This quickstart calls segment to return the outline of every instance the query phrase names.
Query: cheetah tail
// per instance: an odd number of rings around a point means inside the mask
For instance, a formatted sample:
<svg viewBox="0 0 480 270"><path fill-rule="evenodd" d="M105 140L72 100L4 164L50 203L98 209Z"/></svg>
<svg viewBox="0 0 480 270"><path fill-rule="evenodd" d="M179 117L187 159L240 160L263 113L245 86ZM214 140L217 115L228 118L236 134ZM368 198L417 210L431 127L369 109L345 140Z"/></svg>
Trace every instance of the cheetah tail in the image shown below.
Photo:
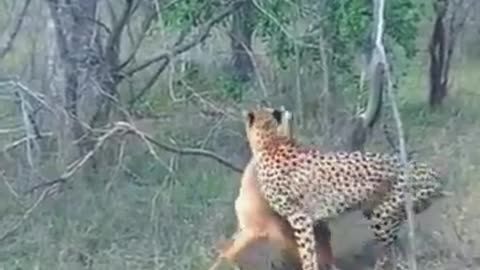
<svg viewBox="0 0 480 270"><path fill-rule="evenodd" d="M453 192L449 191L441 191L439 195L441 197L451 197L455 194Z"/></svg>

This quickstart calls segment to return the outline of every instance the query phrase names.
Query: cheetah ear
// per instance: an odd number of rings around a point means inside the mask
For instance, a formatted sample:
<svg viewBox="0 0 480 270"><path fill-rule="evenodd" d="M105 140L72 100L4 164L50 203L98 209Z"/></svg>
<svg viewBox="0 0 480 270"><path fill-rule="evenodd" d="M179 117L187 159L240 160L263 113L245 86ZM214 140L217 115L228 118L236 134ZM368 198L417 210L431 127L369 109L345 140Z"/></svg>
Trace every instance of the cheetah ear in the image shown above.
<svg viewBox="0 0 480 270"><path fill-rule="evenodd" d="M247 122L249 127L251 127L255 119L254 113L253 112L244 110L243 112L242 110L242 114L244 118L245 118Z"/></svg>
<svg viewBox="0 0 480 270"><path fill-rule="evenodd" d="M293 120L292 119L292 113L290 111L286 110L284 110L283 113L283 118L287 121Z"/></svg>
<svg viewBox="0 0 480 270"><path fill-rule="evenodd" d="M276 110L273 110L272 114L275 119L278 123L281 123L282 122L282 118L283 112L280 110L274 109Z"/></svg>
<svg viewBox="0 0 480 270"><path fill-rule="evenodd" d="M280 110L282 113L282 117L284 121L288 121L292 120L292 113L288 110L282 105L281 107L280 105Z"/></svg>

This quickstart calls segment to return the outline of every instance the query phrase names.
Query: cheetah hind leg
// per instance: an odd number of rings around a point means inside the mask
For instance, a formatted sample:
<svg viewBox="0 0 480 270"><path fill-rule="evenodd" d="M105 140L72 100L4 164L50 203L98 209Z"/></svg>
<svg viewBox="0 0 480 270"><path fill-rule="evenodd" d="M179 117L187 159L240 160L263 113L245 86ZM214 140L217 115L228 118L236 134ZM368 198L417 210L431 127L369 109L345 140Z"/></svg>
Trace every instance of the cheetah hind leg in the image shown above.
<svg viewBox="0 0 480 270"><path fill-rule="evenodd" d="M405 216L403 212L402 206L393 196L384 201L371 210L371 214L369 217L371 229L377 242L381 245L381 252L377 256L374 269L376 270L395 269L400 269L396 266L400 266L397 262L397 249L395 245L395 242L398 236L398 232Z"/></svg>
<svg viewBox="0 0 480 270"><path fill-rule="evenodd" d="M299 212L291 215L287 216L288 221L293 230L295 239L297 244L298 252L301 262L302 270L319 270L319 268L316 249L316 245L314 231L314 222L312 218L306 214Z"/></svg>

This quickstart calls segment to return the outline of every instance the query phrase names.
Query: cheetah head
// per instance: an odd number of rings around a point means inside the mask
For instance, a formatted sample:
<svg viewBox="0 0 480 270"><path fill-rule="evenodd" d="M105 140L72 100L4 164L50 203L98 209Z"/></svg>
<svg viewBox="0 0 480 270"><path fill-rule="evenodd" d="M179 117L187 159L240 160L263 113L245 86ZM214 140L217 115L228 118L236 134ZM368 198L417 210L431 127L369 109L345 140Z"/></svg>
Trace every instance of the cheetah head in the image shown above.
<svg viewBox="0 0 480 270"><path fill-rule="evenodd" d="M265 107L261 107L253 110L243 112L245 120L246 134L253 154L261 150L274 140L281 138L290 139L292 135L291 124L292 114L283 108L277 109Z"/></svg>

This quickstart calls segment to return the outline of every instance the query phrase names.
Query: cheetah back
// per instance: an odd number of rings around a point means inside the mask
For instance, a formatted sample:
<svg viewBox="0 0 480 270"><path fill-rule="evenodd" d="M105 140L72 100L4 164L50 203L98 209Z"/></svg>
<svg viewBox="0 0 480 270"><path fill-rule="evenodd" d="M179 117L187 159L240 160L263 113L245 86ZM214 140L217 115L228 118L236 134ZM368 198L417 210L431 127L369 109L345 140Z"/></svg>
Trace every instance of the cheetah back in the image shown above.
<svg viewBox="0 0 480 270"><path fill-rule="evenodd" d="M399 167L395 159L389 155L357 152L349 153L340 152L330 153L323 153L315 149L303 149L291 144L283 144L266 151L260 156L257 164L259 173L259 180L262 190L267 198L277 204L280 212L289 211L289 205L293 204L301 208L317 219L332 218L344 212L361 208L369 208L383 197L390 189L399 171Z"/></svg>

